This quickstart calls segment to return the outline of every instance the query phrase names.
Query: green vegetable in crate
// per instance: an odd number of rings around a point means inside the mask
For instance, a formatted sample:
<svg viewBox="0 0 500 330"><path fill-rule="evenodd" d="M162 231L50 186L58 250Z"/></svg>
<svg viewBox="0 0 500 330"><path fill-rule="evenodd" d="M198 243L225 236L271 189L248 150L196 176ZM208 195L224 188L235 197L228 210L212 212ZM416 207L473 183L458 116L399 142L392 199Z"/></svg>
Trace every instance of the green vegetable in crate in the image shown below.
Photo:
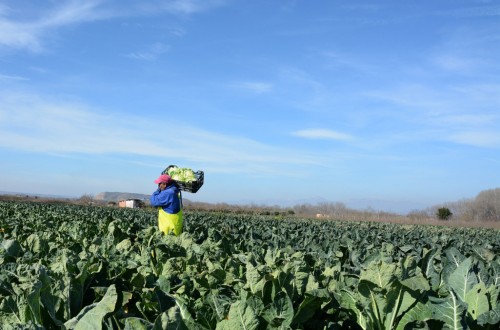
<svg viewBox="0 0 500 330"><path fill-rule="evenodd" d="M177 181L184 182L190 182L195 181L197 180L195 174L193 170L189 168L171 167L168 171L168 175L170 175L172 179Z"/></svg>

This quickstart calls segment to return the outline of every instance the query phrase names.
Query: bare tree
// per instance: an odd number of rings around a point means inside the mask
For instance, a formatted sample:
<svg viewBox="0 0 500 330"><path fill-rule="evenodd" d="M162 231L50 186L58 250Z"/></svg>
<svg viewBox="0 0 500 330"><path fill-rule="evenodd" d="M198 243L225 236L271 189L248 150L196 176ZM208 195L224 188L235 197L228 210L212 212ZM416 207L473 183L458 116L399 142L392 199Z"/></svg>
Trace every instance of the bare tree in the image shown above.
<svg viewBox="0 0 500 330"><path fill-rule="evenodd" d="M92 195L88 194L84 194L78 199L79 203L83 204L84 205L92 205L94 203L94 199Z"/></svg>
<svg viewBox="0 0 500 330"><path fill-rule="evenodd" d="M500 221L500 188L495 188L497 189L492 189L483 191L479 193L475 200L475 208L477 208L481 220L492 221Z"/></svg>
<svg viewBox="0 0 500 330"><path fill-rule="evenodd" d="M500 188L485 190L480 192L474 199L466 199L450 203L446 203L444 206L434 207L430 209L435 213L439 207L444 207L449 208L452 213L455 220L469 222L496 221L500 221Z"/></svg>

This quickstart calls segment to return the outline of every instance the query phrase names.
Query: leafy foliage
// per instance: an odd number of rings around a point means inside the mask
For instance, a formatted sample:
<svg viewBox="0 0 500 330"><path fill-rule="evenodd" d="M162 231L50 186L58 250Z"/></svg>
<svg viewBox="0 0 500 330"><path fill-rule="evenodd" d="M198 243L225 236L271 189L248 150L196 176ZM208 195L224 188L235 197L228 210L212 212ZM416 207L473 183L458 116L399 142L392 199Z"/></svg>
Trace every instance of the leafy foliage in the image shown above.
<svg viewBox="0 0 500 330"><path fill-rule="evenodd" d="M496 230L394 225L379 223L332 222L196 212L185 214L185 232L178 237L163 234L156 229L156 212L145 210L25 203L0 202L0 328L5 329L332 329L403 329L418 328L447 329L496 329L500 324L500 234Z"/></svg>
<svg viewBox="0 0 500 330"><path fill-rule="evenodd" d="M436 214L438 218L438 219L443 220L448 220L452 215L452 213L449 208L443 207L442 207L438 209Z"/></svg>

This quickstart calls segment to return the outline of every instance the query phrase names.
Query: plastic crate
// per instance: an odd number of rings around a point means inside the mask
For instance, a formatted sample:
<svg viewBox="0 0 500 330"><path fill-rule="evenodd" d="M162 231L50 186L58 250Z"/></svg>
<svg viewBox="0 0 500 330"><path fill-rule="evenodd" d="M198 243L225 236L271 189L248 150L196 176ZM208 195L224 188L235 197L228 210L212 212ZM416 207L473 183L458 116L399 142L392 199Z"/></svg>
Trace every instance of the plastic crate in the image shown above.
<svg viewBox="0 0 500 330"><path fill-rule="evenodd" d="M204 182L204 172L202 171L193 171L196 178L196 181L185 182L174 180L173 180L178 187L183 191L192 192L190 193L195 193L200 189ZM168 170L172 168L173 167L179 167L175 165L170 165L160 174L168 174Z"/></svg>

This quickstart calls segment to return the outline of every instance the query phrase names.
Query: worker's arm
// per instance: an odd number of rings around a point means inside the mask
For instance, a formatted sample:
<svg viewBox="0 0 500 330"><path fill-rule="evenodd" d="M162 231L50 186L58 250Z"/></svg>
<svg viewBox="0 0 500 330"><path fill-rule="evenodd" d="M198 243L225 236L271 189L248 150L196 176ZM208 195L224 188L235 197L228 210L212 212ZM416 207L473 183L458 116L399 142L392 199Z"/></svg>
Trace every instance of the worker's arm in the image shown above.
<svg viewBox="0 0 500 330"><path fill-rule="evenodd" d="M162 191L159 189L153 193L150 198L150 202L152 206L156 207L161 206L168 206L171 202L172 204L172 194L171 194L167 191L166 190Z"/></svg>

